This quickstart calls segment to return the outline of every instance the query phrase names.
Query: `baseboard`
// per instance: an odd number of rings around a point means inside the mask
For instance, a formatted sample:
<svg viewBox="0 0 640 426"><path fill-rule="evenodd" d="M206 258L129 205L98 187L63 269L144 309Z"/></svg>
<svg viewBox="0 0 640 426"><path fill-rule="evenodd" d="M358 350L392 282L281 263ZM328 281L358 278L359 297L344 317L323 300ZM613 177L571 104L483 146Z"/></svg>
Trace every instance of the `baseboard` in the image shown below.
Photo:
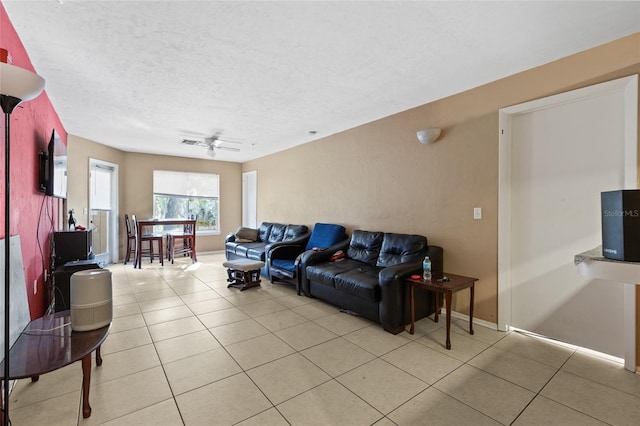
<svg viewBox="0 0 640 426"><path fill-rule="evenodd" d="M497 323L490 322L480 319L474 317L473 323L494 330L498 331ZM470 316L453 311L452 310L451 316L452 318L461 319L468 321ZM445 315L447 313L441 308L441 315Z"/></svg>

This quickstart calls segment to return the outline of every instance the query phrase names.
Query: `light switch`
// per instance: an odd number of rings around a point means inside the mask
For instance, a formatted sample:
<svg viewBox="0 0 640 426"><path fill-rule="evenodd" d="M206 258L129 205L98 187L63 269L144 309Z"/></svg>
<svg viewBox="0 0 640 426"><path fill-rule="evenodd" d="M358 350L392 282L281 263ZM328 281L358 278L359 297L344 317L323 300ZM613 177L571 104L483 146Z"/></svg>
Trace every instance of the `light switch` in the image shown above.
<svg viewBox="0 0 640 426"><path fill-rule="evenodd" d="M475 207L473 211L473 215L474 219L482 219L482 209L479 207Z"/></svg>

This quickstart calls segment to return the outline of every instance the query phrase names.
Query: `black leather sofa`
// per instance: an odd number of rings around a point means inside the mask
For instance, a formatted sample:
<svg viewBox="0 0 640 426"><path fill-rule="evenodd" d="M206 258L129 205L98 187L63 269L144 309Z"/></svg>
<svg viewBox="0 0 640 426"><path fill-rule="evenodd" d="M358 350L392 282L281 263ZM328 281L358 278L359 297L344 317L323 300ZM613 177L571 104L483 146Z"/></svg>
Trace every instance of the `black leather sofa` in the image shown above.
<svg viewBox="0 0 640 426"><path fill-rule="evenodd" d="M246 228L242 228L242 236L252 236L249 238L238 238L240 230L233 234L227 235L225 239L225 254L227 260L240 259L246 259L257 260L265 262L265 266L261 270L261 274L266 277L269 277L268 266L265 260L267 252L278 246L288 244L305 245L310 237L310 233L307 225L280 224L279 223L263 222L257 230L251 230Z"/></svg>
<svg viewBox="0 0 640 426"><path fill-rule="evenodd" d="M330 261L331 257L335 257L335 251L305 252L306 258L301 260L305 266L301 279L302 290L306 296L319 298L381 324L386 331L397 334L405 330L405 325L410 323L409 292L404 280L412 274L422 274L422 261L426 255L431 259L433 277L438 278L443 276L443 248L436 246L429 246L425 236L376 232L356 230L349 240L336 247L345 253L346 257L340 261ZM415 289L415 309L416 321L435 312L434 293L421 289Z"/></svg>

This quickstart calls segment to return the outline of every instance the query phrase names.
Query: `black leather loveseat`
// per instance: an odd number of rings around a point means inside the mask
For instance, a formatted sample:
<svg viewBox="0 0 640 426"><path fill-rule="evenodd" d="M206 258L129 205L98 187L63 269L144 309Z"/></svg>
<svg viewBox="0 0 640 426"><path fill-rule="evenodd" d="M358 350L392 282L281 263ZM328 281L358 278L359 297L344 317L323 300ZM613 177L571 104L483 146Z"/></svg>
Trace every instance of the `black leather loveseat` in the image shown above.
<svg viewBox="0 0 640 426"><path fill-rule="evenodd" d="M423 257L429 256L432 262L433 277L443 277L443 248L436 246L429 246L425 236L355 230L350 240L346 241L340 248L347 256L341 261L329 260L337 257L333 251L314 252L305 261L306 265L304 274L301 278L301 286L304 294L325 300L343 309L349 310L381 324L385 330L395 334L402 332L410 321L408 286L404 282L410 275L421 274ZM416 288L415 307L416 320L432 314L435 310L434 293Z"/></svg>
<svg viewBox="0 0 640 426"><path fill-rule="evenodd" d="M234 234L227 235L225 241L225 254L227 260L242 259L258 260L265 262L265 266L261 270L262 275L268 277L269 275L265 258L265 254L274 247L285 244L290 244L305 245L310 237L310 233L306 225L298 225L263 222L258 229L241 228Z"/></svg>

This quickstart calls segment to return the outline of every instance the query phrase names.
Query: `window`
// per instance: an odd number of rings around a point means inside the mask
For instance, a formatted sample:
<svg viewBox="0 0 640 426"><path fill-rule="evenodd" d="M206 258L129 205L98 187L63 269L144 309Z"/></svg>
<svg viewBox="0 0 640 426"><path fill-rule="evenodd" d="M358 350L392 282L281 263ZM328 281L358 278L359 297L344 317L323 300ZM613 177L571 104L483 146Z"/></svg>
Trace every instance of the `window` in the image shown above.
<svg viewBox="0 0 640 426"><path fill-rule="evenodd" d="M180 218L197 217L196 230L200 233L219 233L219 175L213 174L154 170L153 177L154 209L154 218ZM169 231L180 227L165 226L163 231Z"/></svg>

